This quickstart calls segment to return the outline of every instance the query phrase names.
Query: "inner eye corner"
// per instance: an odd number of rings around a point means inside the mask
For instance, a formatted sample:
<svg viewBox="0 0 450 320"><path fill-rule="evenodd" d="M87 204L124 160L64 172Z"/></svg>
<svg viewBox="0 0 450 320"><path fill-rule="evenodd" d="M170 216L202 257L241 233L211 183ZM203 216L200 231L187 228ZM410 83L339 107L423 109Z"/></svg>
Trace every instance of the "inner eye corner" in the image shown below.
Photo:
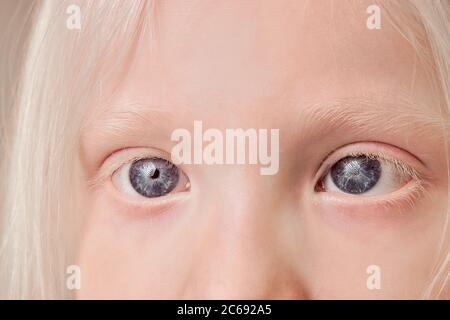
<svg viewBox="0 0 450 320"><path fill-rule="evenodd" d="M319 178L317 178L313 189L315 193L324 192L325 192L324 179L326 178L326 174L328 174L329 170L328 168L327 170L325 170Z"/></svg>
<svg viewBox="0 0 450 320"><path fill-rule="evenodd" d="M320 192L324 192L325 190L325 188L324 188L322 180L320 180L315 184L314 188L314 192L318 193Z"/></svg>

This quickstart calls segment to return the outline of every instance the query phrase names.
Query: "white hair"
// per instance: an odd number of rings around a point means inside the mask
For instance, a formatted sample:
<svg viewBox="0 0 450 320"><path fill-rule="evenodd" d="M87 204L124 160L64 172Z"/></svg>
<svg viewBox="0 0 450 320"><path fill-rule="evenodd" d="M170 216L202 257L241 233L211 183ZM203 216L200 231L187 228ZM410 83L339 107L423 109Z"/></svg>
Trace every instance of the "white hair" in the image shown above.
<svg viewBox="0 0 450 320"><path fill-rule="evenodd" d="M144 13L151 11L151 1L112 1L108 0L72 1L50 1L31 2L31 32L26 40L23 68L19 69L19 81L16 96L11 107L1 108L10 112L2 117L8 121L3 126L7 139L3 149L6 156L2 160L1 211L0 274L0 297L15 298L61 298L69 295L65 287L65 268L73 262L74 249L73 245L74 226L81 224L76 199L70 192L77 181L77 146L84 106L90 102L90 94L101 90L101 80L112 76L119 68L120 62L130 50L137 37L144 28ZM71 30L66 27L66 7L76 4L81 8L82 30Z"/></svg>
<svg viewBox="0 0 450 320"><path fill-rule="evenodd" d="M450 127L448 121L448 116L450 112L450 0L439 0L427 1L415 0L408 3L410 10L416 20L416 24L409 24L400 17L397 22L393 16L393 21L403 33L422 58L422 63L429 65L430 72L434 73L434 78L438 80L435 83L435 92L437 97L441 97L441 101L438 101L441 107L442 119L442 127L444 131L445 142L443 146L445 150L447 166L447 181L450 182L450 172L448 130ZM437 298L444 294L449 294L448 288L450 272L450 235L448 231L450 219L450 188L447 188L447 212L443 225L440 246L441 258L437 262L430 278L429 284L425 289L423 293L423 298ZM396 6L405 5L402 1L398 1Z"/></svg>

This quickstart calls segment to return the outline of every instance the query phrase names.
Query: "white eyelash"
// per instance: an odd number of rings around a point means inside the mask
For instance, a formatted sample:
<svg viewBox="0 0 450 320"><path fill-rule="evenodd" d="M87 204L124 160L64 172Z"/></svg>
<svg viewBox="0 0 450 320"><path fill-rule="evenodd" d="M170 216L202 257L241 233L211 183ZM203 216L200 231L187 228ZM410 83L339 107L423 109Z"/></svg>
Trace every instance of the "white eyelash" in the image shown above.
<svg viewBox="0 0 450 320"><path fill-rule="evenodd" d="M119 164L115 164L115 165L112 169L106 170L88 181L88 186L93 189L97 186L101 184L105 181L113 176L115 172L127 164L130 163L143 159L151 158L153 156L146 155L142 155L144 156L136 156L121 162Z"/></svg>
<svg viewBox="0 0 450 320"><path fill-rule="evenodd" d="M387 154L380 152L355 151L351 151L341 155L335 162L328 164L326 168L320 177L316 185L315 189L318 191L324 191L324 179L331 169L332 166L338 161L346 157L353 157L364 156L369 158L369 159L389 162L389 163L394 165L396 169L403 175L408 177L416 181L420 189L422 189L423 185L426 180L419 172L409 165Z"/></svg>
<svg viewBox="0 0 450 320"><path fill-rule="evenodd" d="M377 160L386 161L394 165L398 171L399 170L402 173L407 175L414 179L420 179L420 177L419 173L415 169L401 161L388 155L380 153L355 152L351 152L349 156L365 156L369 158L370 159Z"/></svg>

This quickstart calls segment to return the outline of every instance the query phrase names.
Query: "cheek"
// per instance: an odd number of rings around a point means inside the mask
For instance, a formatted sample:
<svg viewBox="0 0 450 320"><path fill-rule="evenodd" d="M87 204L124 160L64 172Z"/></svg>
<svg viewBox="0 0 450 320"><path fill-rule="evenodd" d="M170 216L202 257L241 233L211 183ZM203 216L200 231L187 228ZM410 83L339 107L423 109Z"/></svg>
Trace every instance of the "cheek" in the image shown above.
<svg viewBox="0 0 450 320"><path fill-rule="evenodd" d="M302 221L287 224L286 231L301 230L301 237L287 238L285 245L290 247L296 270L305 270L305 278L313 290L328 298L417 298L426 281L438 255L438 247L447 207L446 190L432 190L413 207L400 213L393 211L391 217L367 210L363 215L353 216L328 207L312 206L302 212ZM193 245L196 237L203 237L193 225L196 214L185 205L176 206L160 215L137 213L113 200L107 192L93 194L87 210L88 216L81 242L78 263L81 269L81 288L77 293L78 298L172 299L182 297L185 283L190 277L190 271L199 264L193 257ZM367 285L367 268L373 265L379 266L381 274L381 290L368 290ZM220 250L217 255L225 255Z"/></svg>
<svg viewBox="0 0 450 320"><path fill-rule="evenodd" d="M81 270L81 288L78 292L78 298L124 298L128 299L139 298L155 299L170 298L178 293L182 284L184 265L179 261L189 261L184 257L186 250L175 241L173 227L174 217L178 215L180 209L173 208L173 212L166 212L163 216L156 218L146 215L136 215L118 206L106 196L94 197L89 210L84 232L81 241L78 264Z"/></svg>
<svg viewBox="0 0 450 320"><path fill-rule="evenodd" d="M444 225L447 205L446 200L446 192L442 190L433 190L432 196L426 196L417 201L415 206L399 212L392 211L390 216L368 210L362 215L350 215L337 209L323 206L318 206L311 211L314 215L308 215L307 223L309 232L307 236L309 252L305 253L313 262L308 271L308 277L330 297L341 298L418 298L429 279L430 273L439 255L439 243ZM367 281L370 275L367 270L371 265L380 266L381 284L381 290L368 290Z"/></svg>

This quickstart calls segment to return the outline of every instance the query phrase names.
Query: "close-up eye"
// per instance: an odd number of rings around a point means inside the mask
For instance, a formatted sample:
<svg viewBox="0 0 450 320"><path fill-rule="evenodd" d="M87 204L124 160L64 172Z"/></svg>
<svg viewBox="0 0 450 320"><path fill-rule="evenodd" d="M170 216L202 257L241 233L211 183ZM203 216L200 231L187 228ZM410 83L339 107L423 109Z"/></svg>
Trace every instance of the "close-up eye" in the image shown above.
<svg viewBox="0 0 450 320"><path fill-rule="evenodd" d="M376 156L368 155L357 155L353 156L346 156L337 161L328 169L323 177L319 182L316 190L324 192L333 192L344 193L352 195L359 195L370 196L387 194L400 188L414 177L413 170L404 164L398 161L386 160Z"/></svg>
<svg viewBox="0 0 450 320"><path fill-rule="evenodd" d="M112 178L114 184L119 191L126 193L130 195L141 196L148 198L154 198L164 196L174 192L186 191L189 187L189 182L185 174L175 165L169 161L158 157L149 157L135 160L129 163L124 164L114 173Z"/></svg>

